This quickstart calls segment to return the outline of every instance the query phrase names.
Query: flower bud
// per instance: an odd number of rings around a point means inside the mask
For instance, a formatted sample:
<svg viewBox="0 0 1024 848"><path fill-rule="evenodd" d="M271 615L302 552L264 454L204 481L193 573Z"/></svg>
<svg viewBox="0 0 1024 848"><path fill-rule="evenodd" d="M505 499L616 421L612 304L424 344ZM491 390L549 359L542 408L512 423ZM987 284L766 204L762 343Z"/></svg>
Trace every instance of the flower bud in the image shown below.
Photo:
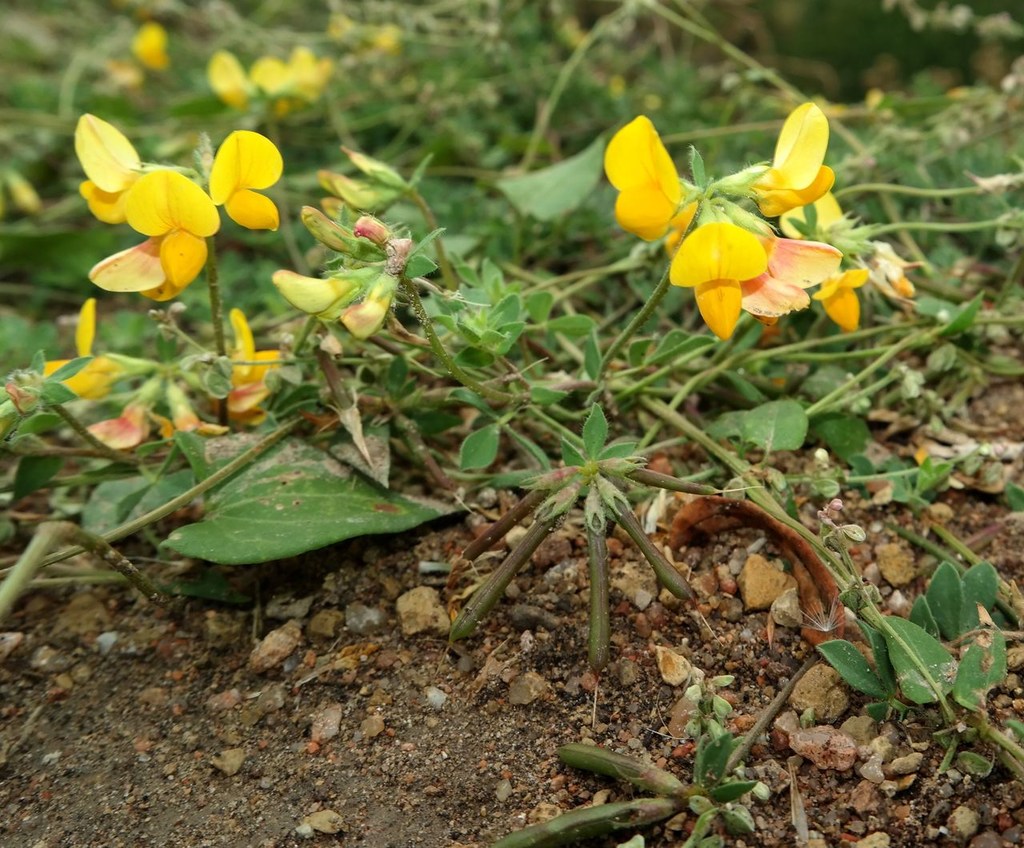
<svg viewBox="0 0 1024 848"><path fill-rule="evenodd" d="M355 236L366 239L381 247L385 246L391 238L391 232L384 223L370 215L363 215L355 223L353 230Z"/></svg>
<svg viewBox="0 0 1024 848"><path fill-rule="evenodd" d="M322 278L307 277L288 270L279 270L273 274L272 281L284 298L295 308L324 320L335 320L380 273L378 269L364 268Z"/></svg>
<svg viewBox="0 0 1024 848"><path fill-rule="evenodd" d="M39 392L35 387L23 386L12 380L6 383L4 387L10 401L20 415L27 415L34 411L38 405L39 401Z"/></svg>
<svg viewBox="0 0 1024 848"><path fill-rule="evenodd" d="M342 149L356 167L373 181L381 186L397 190L400 193L408 190L409 186L397 171L384 163L371 157L342 146Z"/></svg>
<svg viewBox="0 0 1024 848"><path fill-rule="evenodd" d="M369 209L382 210L400 196L401 191L384 186L380 186L368 181L354 179L342 174L322 170L317 172L320 185L327 191L340 198L348 207L359 211Z"/></svg>
<svg viewBox="0 0 1024 848"><path fill-rule="evenodd" d="M390 274L375 271L379 276L367 293L363 302L355 306L351 306L341 315L341 320L345 327L358 339L365 339L379 331L385 320L399 280Z"/></svg>
<svg viewBox="0 0 1024 848"><path fill-rule="evenodd" d="M14 429L21 417L16 407L10 399L0 402L0 439L4 438Z"/></svg>
<svg viewBox="0 0 1024 848"><path fill-rule="evenodd" d="M41 201L34 187L19 173L11 171L6 174L7 185L14 203L20 211L27 215L33 215L38 213L42 207Z"/></svg>
<svg viewBox="0 0 1024 848"><path fill-rule="evenodd" d="M362 262L377 262L385 259L385 254L377 245L369 243L364 239L357 238L353 232L333 221L322 212L309 205L302 209L300 217L304 225L316 239L327 247Z"/></svg>

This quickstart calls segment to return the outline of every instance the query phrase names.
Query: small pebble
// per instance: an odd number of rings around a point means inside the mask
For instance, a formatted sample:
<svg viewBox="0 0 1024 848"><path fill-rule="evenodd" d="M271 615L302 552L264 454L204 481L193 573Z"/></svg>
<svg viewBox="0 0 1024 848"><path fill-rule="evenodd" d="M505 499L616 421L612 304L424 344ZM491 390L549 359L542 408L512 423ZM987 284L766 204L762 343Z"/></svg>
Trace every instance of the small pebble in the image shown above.
<svg viewBox="0 0 1024 848"><path fill-rule="evenodd" d="M503 779L498 782L495 791L495 797L500 803L504 803L512 796L512 786L509 780Z"/></svg>
<svg viewBox="0 0 1024 848"><path fill-rule="evenodd" d="M319 744L335 737L339 732L342 715L342 704L334 703L318 711L313 718L311 725L311 740Z"/></svg>
<svg viewBox="0 0 1024 848"><path fill-rule="evenodd" d="M346 628L351 632L358 635L366 635L384 629L387 623L387 616L384 611L376 607L369 607L359 603L352 603L345 606L344 619Z"/></svg>
<svg viewBox="0 0 1024 848"><path fill-rule="evenodd" d="M656 645L655 649L657 662L663 681L672 686L684 686L690 679L694 669L687 658L666 647Z"/></svg>
<svg viewBox="0 0 1024 848"><path fill-rule="evenodd" d="M3 663L24 640L24 634L19 632L5 632L0 634L0 663Z"/></svg>
<svg viewBox="0 0 1024 848"><path fill-rule="evenodd" d="M242 766L246 758L246 754L243 748L231 748L223 751L211 759L211 764L227 776L232 776L238 773Z"/></svg>
<svg viewBox="0 0 1024 848"><path fill-rule="evenodd" d="M261 673L267 671L281 664L298 648L302 641L302 631L297 621L290 621L282 626L268 633L254 649L249 658L249 666L254 672Z"/></svg>
<svg viewBox="0 0 1024 848"><path fill-rule="evenodd" d="M302 824L308 825L314 831L327 834L335 834L341 832L344 828L344 823L341 815L334 810L326 809L315 812L303 818Z"/></svg>
<svg viewBox="0 0 1024 848"><path fill-rule="evenodd" d="M428 586L420 586L399 596L396 602L396 611L403 634L408 636L424 632L447 633L450 625L449 617L436 589Z"/></svg>
<svg viewBox="0 0 1024 848"><path fill-rule="evenodd" d="M834 722L845 712L849 705L849 689L837 671L826 663L818 663L807 672L797 684L790 698L790 704L800 713L810 710L814 711L815 720L822 722Z"/></svg>
<svg viewBox="0 0 1024 848"><path fill-rule="evenodd" d="M737 583L746 611L768 610L774 601L787 589L796 587L795 578L777 568L762 556L757 553L748 557L737 579Z"/></svg>
<svg viewBox="0 0 1024 848"><path fill-rule="evenodd" d="M558 627L559 621L557 616L537 606L530 604L514 604L509 611L510 622L514 629L521 631L532 631L542 628L549 631L553 631Z"/></svg>
<svg viewBox="0 0 1024 848"><path fill-rule="evenodd" d="M966 805L960 805L955 808L950 815L947 824L951 837L958 842L964 843L976 834L980 825L980 817L978 813Z"/></svg>
<svg viewBox="0 0 1024 848"><path fill-rule="evenodd" d="M793 751L823 769L839 771L845 771L852 768L857 758L857 746L853 739L831 726L820 725L806 729L798 729L789 734L789 744Z"/></svg>
<svg viewBox="0 0 1024 848"><path fill-rule="evenodd" d="M509 688L509 702L514 705L526 705L532 703L546 693L551 686L545 678L533 671L528 671L514 679Z"/></svg>
<svg viewBox="0 0 1024 848"><path fill-rule="evenodd" d="M120 635L117 631L106 631L97 636L95 643L96 650L103 656L108 655L118 640Z"/></svg>
<svg viewBox="0 0 1024 848"><path fill-rule="evenodd" d="M323 609L314 614L310 619L306 627L307 636L312 640L327 641L335 639L341 631L345 623L345 615L336 609Z"/></svg>
<svg viewBox="0 0 1024 848"><path fill-rule="evenodd" d="M444 691L435 686L430 686L425 689L425 696L428 705L435 710L441 710L443 707L448 697Z"/></svg>
<svg viewBox="0 0 1024 848"><path fill-rule="evenodd" d="M920 768L924 758L923 754L919 752L915 752L904 756L893 759L888 765L885 771L889 776L897 776L911 774L917 772Z"/></svg>
<svg viewBox="0 0 1024 848"><path fill-rule="evenodd" d="M364 738L374 738L384 731L385 727L384 719L381 716L374 714L363 720L359 726Z"/></svg>
<svg viewBox="0 0 1024 848"><path fill-rule="evenodd" d="M892 839L888 833L879 831L868 835L856 842L856 848L889 848Z"/></svg>

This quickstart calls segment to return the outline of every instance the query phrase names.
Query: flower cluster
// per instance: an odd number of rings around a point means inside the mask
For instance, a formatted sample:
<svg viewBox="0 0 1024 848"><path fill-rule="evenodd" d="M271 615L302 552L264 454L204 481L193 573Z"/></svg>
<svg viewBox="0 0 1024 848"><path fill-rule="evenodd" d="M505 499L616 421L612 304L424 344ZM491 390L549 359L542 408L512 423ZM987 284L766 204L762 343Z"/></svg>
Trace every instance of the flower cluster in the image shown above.
<svg viewBox="0 0 1024 848"><path fill-rule="evenodd" d="M845 330L856 328L860 316L851 314L850 298L857 302L852 290L865 281L857 270L840 274L843 254L832 239L818 241L779 237L765 218L785 217L830 195L835 173L824 163L829 134L828 120L818 106L808 102L796 108L783 123L772 162L750 167L714 182L695 175L700 184L683 181L650 118L639 116L616 133L605 151L605 172L618 193L614 215L622 228L649 242L665 237L672 258L668 278L673 285L694 289L699 311L711 330L721 339L730 338L743 310L766 323L773 323L781 316L810 306L809 288L823 286L814 297L824 303L827 313ZM755 203L763 218L743 207L744 200Z"/></svg>
<svg viewBox="0 0 1024 848"><path fill-rule="evenodd" d="M207 66L207 77L212 90L226 105L239 109L247 109L253 99L262 99L270 103L274 114L280 117L303 105L315 102L322 94L333 73L333 61L327 58L318 58L307 47L295 47L287 62L272 56L264 56L256 60L247 73L238 58L227 50L220 50L213 54Z"/></svg>
<svg viewBox="0 0 1024 848"><path fill-rule="evenodd" d="M89 279L104 291L137 292L158 302L174 298L198 276L208 257L206 239L219 231L221 220L216 206L223 206L231 219L246 228L276 230L279 223L277 208L269 198L254 191L272 186L281 176L283 165L280 153L270 140L255 132L243 130L231 133L217 151L208 175L209 192L179 169L144 164L130 141L112 125L88 113L80 118L75 131L75 150L88 178L79 188L91 211L99 220L113 224L125 222L148 239L97 263L89 273Z"/></svg>

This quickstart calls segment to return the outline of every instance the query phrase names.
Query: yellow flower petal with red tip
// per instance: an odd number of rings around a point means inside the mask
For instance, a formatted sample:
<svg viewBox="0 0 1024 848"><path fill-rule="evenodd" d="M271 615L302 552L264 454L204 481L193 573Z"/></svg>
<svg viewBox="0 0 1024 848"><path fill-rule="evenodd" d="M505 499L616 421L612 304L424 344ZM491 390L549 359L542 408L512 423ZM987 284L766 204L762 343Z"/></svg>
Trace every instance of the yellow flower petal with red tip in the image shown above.
<svg viewBox="0 0 1024 848"><path fill-rule="evenodd" d="M138 180L129 195L126 204L126 215L129 226L146 236L161 236L179 230L204 238L216 234L220 225L220 219L213 202L203 189L180 173L168 170L158 170L145 175Z"/></svg>
<svg viewBox="0 0 1024 848"><path fill-rule="evenodd" d="M224 205L228 214L236 223L251 229L277 229L279 222L276 206L267 198L250 190L270 187L280 179L283 169L283 162L280 152L268 138L251 131L235 131L226 138L216 154L210 175L210 193L215 204Z"/></svg>
<svg viewBox="0 0 1024 848"><path fill-rule="evenodd" d="M831 245L820 242L797 239L783 239L771 237L761 240L768 259L768 274L804 288L817 285L838 272L843 253Z"/></svg>
<svg viewBox="0 0 1024 848"><path fill-rule="evenodd" d="M135 35L132 44L132 51L138 61L144 66L152 70L165 70L169 65L169 58L167 52L168 35L163 26L156 22L151 21L143 24Z"/></svg>
<svg viewBox="0 0 1024 848"><path fill-rule="evenodd" d="M718 279L698 284L695 291L698 307L705 322L715 335L722 340L728 339L733 333L741 311L742 295L740 284L734 280L724 280Z"/></svg>
<svg viewBox="0 0 1024 848"><path fill-rule="evenodd" d="M108 257L95 265L89 272L89 280L102 289L114 292L141 292L161 285L167 278L160 261L160 239L150 238L144 242Z"/></svg>
<svg viewBox="0 0 1024 848"><path fill-rule="evenodd" d="M715 222L698 227L683 242L672 261L670 271L670 279L673 285L688 287L721 280L735 281L739 292L739 281L753 278L766 271L768 262L764 248L756 236L734 224L725 222Z"/></svg>
<svg viewBox="0 0 1024 848"><path fill-rule="evenodd" d="M85 114L78 119L75 132L75 148L76 154L89 180L104 192L120 192L131 186L138 177L138 170L141 166L141 161L135 149L125 136L111 124L91 114Z"/></svg>
<svg viewBox="0 0 1024 848"><path fill-rule="evenodd" d="M179 291L183 289L193 282L205 265L209 253L204 239L183 230L178 230L167 235L161 240L160 251L160 261L168 283Z"/></svg>
<svg viewBox="0 0 1024 848"><path fill-rule="evenodd" d="M237 58L228 51L221 50L214 53L207 66L207 78L213 91L221 101L230 106L240 109L245 109L248 104L250 93L250 83L245 71Z"/></svg>
<svg viewBox="0 0 1024 848"><path fill-rule="evenodd" d="M813 206L815 212L816 234L825 235L832 226L842 220L843 216L842 210L833 194L829 191L813 202L790 210L782 214L779 221L780 228L783 234L791 238L804 238L805 234L795 225L799 224L805 225L808 219L808 206Z"/></svg>
<svg viewBox="0 0 1024 848"><path fill-rule="evenodd" d="M647 116L639 116L621 129L614 135L605 151L604 164L606 175L614 187L620 191L615 207L616 219L624 229L646 240L658 239L666 232L682 198L682 191L677 170L653 124Z"/></svg>
<svg viewBox="0 0 1024 848"><path fill-rule="evenodd" d="M106 223L114 224L123 223L126 219L125 208L127 191L109 192L103 191L90 180L86 180L80 184L79 192L86 201L90 212L99 220Z"/></svg>
<svg viewBox="0 0 1024 848"><path fill-rule="evenodd" d="M75 335L76 347L79 357L90 355L95 336L96 308L96 298L88 298L83 304L80 311Z"/></svg>

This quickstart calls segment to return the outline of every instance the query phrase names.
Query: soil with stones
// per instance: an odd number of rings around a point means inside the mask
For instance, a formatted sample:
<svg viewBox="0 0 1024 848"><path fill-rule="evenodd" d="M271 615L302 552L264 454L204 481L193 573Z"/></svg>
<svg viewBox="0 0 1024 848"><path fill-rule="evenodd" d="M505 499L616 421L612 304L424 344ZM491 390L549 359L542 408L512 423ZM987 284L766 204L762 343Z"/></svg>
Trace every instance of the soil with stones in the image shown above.
<svg viewBox="0 0 1024 848"><path fill-rule="evenodd" d="M696 612L659 590L650 571L625 537L611 536L612 662L599 679L587 667L588 564L580 525L571 519L550 537L472 638L450 647L445 631L451 610L491 565L485 557L449 591L435 564L448 562L511 501L512 494L489 492L476 513L396 538L365 538L281 563L222 570L234 587L254 600L239 607L189 599L168 611L119 586L43 590L26 595L0 637L0 844L6 848L115 848L119 846L337 846L376 848L483 846L514 830L576 807L632 797L629 785L564 767L555 752L567 742L590 742L655 763L688 781L694 744L683 732L689 714L681 683L658 664L659 647L685 659L698 674L736 676L723 693L735 708L728 720L736 734L744 733L811 651L796 627L773 626L752 593L774 592L779 555L757 530L739 530L672 554L700 597ZM767 802L749 801L757 831L724 839L733 846L798 845L793 799L803 802L810 845L1015 845L1024 842L1024 788L999 767L984 779L960 768L940 769L944 751L934 740L928 712L902 723L877 725L864 715L865 698L844 688L822 666L750 751L746 773L765 782L773 794ZM1023 579L1024 523L990 495L951 490L917 516L878 492L848 498L843 517L868 531L854 556L893 612L905 614L935 561L894 534L893 521L923 535L940 523L964 540L986 530L984 554L1006 579ZM1011 644L1011 674L989 700L996 719L1024 718L1023 657ZM798 715L811 706L819 723L835 728L839 755L830 761L813 739L797 745ZM695 822L689 813L643 831L647 846L679 845ZM639 507L661 545L680 499L673 497ZM801 518L813 527L817 506L801 504ZM589 844L613 847L628 833Z"/></svg>

